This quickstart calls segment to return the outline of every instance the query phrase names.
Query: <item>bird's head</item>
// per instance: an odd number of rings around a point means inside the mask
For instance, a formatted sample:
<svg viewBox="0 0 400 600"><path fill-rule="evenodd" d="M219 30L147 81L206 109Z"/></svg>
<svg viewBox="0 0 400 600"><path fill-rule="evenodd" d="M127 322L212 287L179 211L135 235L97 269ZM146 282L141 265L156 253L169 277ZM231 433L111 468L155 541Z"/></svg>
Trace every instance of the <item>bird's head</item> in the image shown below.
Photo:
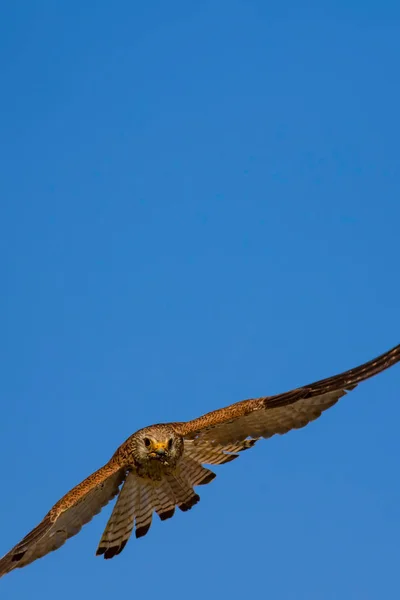
<svg viewBox="0 0 400 600"><path fill-rule="evenodd" d="M154 461L159 461L167 465L174 465L183 453L183 441L181 437L176 434L172 427L165 425L154 425L138 432L136 442L136 453L141 461L147 460Z"/></svg>

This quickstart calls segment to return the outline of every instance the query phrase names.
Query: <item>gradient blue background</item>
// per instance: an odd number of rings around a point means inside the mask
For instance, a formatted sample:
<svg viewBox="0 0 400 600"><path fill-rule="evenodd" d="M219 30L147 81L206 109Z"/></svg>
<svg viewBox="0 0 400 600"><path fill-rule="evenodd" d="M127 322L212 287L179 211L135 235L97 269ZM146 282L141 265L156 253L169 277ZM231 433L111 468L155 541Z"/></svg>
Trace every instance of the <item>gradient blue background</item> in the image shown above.
<svg viewBox="0 0 400 600"><path fill-rule="evenodd" d="M184 420L244 398L283 391L351 367L399 343L400 95L400 8L398 2L267 2L260 0L109 2L24 1L3 5L1 21L1 198L0 241L3 266L1 305L1 442L2 472L0 555L7 551L36 524L59 497L106 461L124 439L141 426L166 420ZM399 435L399 367L366 383L308 428L262 443L235 462L219 469L217 481L201 490L201 504L163 524L156 518L147 538L131 541L121 556L109 562L93 556L111 506L57 552L0 580L1 596L8 600L89 598L267 598L316 600L396 598L400 593L398 576L400 528Z"/></svg>

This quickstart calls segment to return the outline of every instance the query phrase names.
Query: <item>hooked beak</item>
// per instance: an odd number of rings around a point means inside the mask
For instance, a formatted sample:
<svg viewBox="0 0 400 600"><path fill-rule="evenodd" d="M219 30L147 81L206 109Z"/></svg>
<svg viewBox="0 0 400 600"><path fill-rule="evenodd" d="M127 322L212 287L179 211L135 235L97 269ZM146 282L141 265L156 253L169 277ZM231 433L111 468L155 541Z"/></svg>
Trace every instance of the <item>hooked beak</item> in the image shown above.
<svg viewBox="0 0 400 600"><path fill-rule="evenodd" d="M157 457L165 457L167 454L167 445L166 443L162 443L158 442L160 443L154 443L153 446L152 451L149 456L156 458Z"/></svg>
<svg viewBox="0 0 400 600"><path fill-rule="evenodd" d="M155 452L158 456L164 456L166 455L166 451L165 448L159 447L161 448L156 449Z"/></svg>

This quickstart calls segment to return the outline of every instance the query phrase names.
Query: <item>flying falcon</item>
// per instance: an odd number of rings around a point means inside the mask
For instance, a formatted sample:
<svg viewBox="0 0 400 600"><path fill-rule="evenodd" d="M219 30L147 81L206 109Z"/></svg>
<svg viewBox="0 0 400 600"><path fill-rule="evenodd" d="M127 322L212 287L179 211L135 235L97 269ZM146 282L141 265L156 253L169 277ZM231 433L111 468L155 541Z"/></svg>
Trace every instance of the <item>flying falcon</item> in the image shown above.
<svg viewBox="0 0 400 600"><path fill-rule="evenodd" d="M209 483L216 475L202 464L215 465L224 464L238 458L238 453L253 446L257 440L303 427L317 418L359 383L400 362L400 345L375 359L341 374L281 394L242 401L206 414L192 421L152 425L134 433L118 448L108 463L75 487L55 504L40 523L0 560L0 577L18 567L23 567L63 545L67 539L73 536L114 497L118 495L117 501L101 538L96 554L109 559L122 552L134 528L137 539L149 531L154 511L163 520L173 517L176 505L182 512L191 509L200 499L193 487Z"/></svg>

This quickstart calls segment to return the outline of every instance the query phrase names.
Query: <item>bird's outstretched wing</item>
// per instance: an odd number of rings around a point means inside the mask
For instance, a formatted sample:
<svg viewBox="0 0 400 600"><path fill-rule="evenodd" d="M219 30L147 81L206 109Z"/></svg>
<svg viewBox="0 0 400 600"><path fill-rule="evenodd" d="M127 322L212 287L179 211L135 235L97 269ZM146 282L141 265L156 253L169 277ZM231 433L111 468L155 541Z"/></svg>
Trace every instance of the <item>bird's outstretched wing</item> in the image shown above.
<svg viewBox="0 0 400 600"><path fill-rule="evenodd" d="M18 567L23 567L63 545L67 539L78 533L84 524L90 521L119 491L119 486L126 477L126 469L112 459L111 461L84 480L58 501L39 524L29 533L9 552L0 561L0 577Z"/></svg>
<svg viewBox="0 0 400 600"><path fill-rule="evenodd" d="M348 391L353 389L361 382L379 373L400 361L400 344L380 356L364 364L345 372L278 395L242 401L204 415L191 421L173 424L177 432L198 447L199 451L203 448L206 454L206 447L215 446L223 449L225 445L241 442L247 438L268 438L276 434L284 434L290 430L303 427L320 416L323 411L331 407Z"/></svg>

